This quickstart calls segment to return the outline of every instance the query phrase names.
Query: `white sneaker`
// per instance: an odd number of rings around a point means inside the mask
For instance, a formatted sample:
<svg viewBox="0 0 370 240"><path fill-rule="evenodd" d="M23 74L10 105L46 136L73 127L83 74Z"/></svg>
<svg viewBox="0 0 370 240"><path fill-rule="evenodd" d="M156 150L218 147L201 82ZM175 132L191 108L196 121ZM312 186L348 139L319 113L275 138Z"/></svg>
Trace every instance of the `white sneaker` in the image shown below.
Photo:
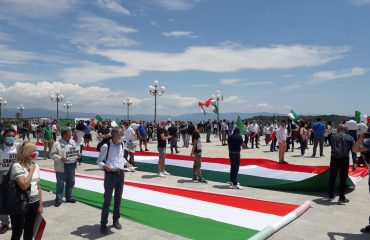
<svg viewBox="0 0 370 240"><path fill-rule="evenodd" d="M171 174L165 171L161 172L165 175L171 175Z"/></svg>
<svg viewBox="0 0 370 240"><path fill-rule="evenodd" d="M242 190L243 188L243 186L242 188L238 182L237 185L234 185L235 190L236 189Z"/></svg>
<svg viewBox="0 0 370 240"><path fill-rule="evenodd" d="M158 177L166 177L162 172L160 173L158 173Z"/></svg>

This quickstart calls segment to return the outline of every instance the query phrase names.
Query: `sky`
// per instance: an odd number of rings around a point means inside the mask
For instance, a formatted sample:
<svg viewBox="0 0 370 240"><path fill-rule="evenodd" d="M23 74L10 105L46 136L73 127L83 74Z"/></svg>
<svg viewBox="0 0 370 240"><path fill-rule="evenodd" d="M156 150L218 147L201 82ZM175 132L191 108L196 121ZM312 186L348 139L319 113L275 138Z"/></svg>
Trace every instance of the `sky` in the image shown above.
<svg viewBox="0 0 370 240"><path fill-rule="evenodd" d="M68 101L73 104L71 111L122 114L127 111L122 101L128 97L133 101L130 114L152 114L154 110L154 97L150 95L148 87L155 80L160 81L159 86L166 86L166 93L158 98L158 115L175 115L199 112L198 102L206 100L219 89L224 98L220 105L220 112L264 112L287 113L293 108L298 114L340 114L353 115L356 109L364 113L370 113L370 27L370 0L313 0L307 1L285 0L68 0L0 0L0 96L8 101L7 107L13 108L23 104L26 109L37 107L55 109L57 105L48 97L58 89L65 97L64 102Z"/></svg>

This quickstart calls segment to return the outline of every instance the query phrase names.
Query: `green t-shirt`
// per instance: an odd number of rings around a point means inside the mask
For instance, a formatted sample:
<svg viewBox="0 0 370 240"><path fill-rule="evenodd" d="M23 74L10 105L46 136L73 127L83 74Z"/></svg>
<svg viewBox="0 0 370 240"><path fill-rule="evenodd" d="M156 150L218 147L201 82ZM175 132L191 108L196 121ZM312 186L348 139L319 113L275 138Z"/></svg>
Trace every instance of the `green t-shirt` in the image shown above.
<svg viewBox="0 0 370 240"><path fill-rule="evenodd" d="M48 127L43 129L44 136L44 140L48 141L52 140L52 129Z"/></svg>

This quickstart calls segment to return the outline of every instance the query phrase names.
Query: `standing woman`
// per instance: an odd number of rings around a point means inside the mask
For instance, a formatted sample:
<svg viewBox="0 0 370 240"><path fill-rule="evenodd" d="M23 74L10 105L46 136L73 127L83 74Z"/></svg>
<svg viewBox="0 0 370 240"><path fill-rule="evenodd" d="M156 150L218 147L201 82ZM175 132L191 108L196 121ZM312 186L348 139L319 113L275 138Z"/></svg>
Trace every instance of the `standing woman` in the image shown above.
<svg viewBox="0 0 370 240"><path fill-rule="evenodd" d="M309 135L308 127L307 123L303 122L302 121L300 130L301 142L301 156L305 156L305 151L307 147L308 143Z"/></svg>
<svg viewBox="0 0 370 240"><path fill-rule="evenodd" d="M18 147L17 154L17 162L12 165L10 176L10 180L15 180L17 184L22 190L26 190L30 187L29 207L27 212L22 214L12 215L9 217L11 218L12 232L11 240L20 240L23 232L23 240L32 240L34 227L37 214L43 212L42 201L42 196L40 186L39 166L32 161L37 158L38 154L35 144L27 142L25 142Z"/></svg>
<svg viewBox="0 0 370 240"><path fill-rule="evenodd" d="M284 160L286 148L287 146L287 132L286 125L285 121L282 121L282 122L279 129L276 131L276 135L277 141L279 145L279 162L280 164L284 164L289 163Z"/></svg>

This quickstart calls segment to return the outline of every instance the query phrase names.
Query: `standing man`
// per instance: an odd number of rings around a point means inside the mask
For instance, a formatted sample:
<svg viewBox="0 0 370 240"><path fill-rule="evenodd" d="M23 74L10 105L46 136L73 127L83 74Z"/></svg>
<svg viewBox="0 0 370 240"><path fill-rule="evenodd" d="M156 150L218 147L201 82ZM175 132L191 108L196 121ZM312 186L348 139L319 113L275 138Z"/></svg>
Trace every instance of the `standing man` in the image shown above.
<svg viewBox="0 0 370 240"><path fill-rule="evenodd" d="M276 139L278 143L279 149L279 163L281 164L285 164L289 163L285 161L285 153L287 146L287 132L286 125L285 121L282 121L282 122L279 129L276 132Z"/></svg>
<svg viewBox="0 0 370 240"><path fill-rule="evenodd" d="M123 135L123 129L118 127L114 127L111 132L112 139L101 147L97 161L97 163L101 169L105 172L104 175L104 202L102 207L100 232L105 235L109 233L107 227L109 212L109 207L111 203L113 191L113 189L115 194L114 197L113 222L113 226L118 230L122 229L122 225L119 223L120 213L120 209L122 198L124 179L124 167L127 163L124 157L124 152L123 145L121 142L121 138Z"/></svg>
<svg viewBox="0 0 370 240"><path fill-rule="evenodd" d="M52 129L50 125L50 123L47 123L43 125L42 130L43 134L44 152L44 159L49 158L50 152L54 142L53 140ZM47 151L48 149L48 153Z"/></svg>
<svg viewBox="0 0 370 240"><path fill-rule="evenodd" d="M212 124L210 120L208 120L206 124L206 141L207 143L211 143L210 137L211 135L212 128Z"/></svg>
<svg viewBox="0 0 370 240"><path fill-rule="evenodd" d="M171 136L166 136L167 134L165 127L166 127L166 122L164 121L163 120L160 124L160 125L157 130L157 145L159 154L158 169L158 176L161 177L165 177L166 175L170 175L169 173L165 171L165 158L166 150L167 140L171 139Z"/></svg>
<svg viewBox="0 0 370 240"><path fill-rule="evenodd" d="M347 130L346 126L340 124L337 129L337 134L332 134L331 145L331 159L330 166L329 189L329 200L334 200L335 183L337 176L339 170L340 181L339 188L339 202L344 203L349 202L349 200L345 198L345 191L346 181L348 176L349 162L349 152L351 151L354 144L354 140L352 136L346 134ZM353 171L355 171L355 161L353 164Z"/></svg>
<svg viewBox="0 0 370 240"><path fill-rule="evenodd" d="M352 151L356 153L361 152L365 152L370 153L370 134L368 133L363 133L365 134L360 134L358 139L355 143L352 148ZM361 229L361 232L366 233L370 233L370 216L369 219L369 225ZM370 177L369 179L369 193L370 191Z"/></svg>
<svg viewBox="0 0 370 240"><path fill-rule="evenodd" d="M320 147L320 157L322 157L324 156L323 152L324 138L325 140L324 135L326 130L326 126L325 125L321 120L321 118L317 118L317 121L312 125L313 131L313 138L314 144L312 157L315 157L316 155L317 147L319 143Z"/></svg>
<svg viewBox="0 0 370 240"><path fill-rule="evenodd" d="M171 136L170 145L171 154L173 154L173 150L175 149L175 151L177 154L181 152L179 151L178 150L177 144L178 138L178 129L174 123L171 123L171 125L168 129L168 134Z"/></svg>
<svg viewBox="0 0 370 240"><path fill-rule="evenodd" d="M187 126L183 120L180 125L180 132L182 137L183 143L183 147L189 148L187 147L189 147L187 132Z"/></svg>
<svg viewBox="0 0 370 240"><path fill-rule="evenodd" d="M144 143L145 151L149 151L147 147L147 140L148 136L146 128L144 124L144 122L140 122L140 124L137 131L139 140L140 147L140 151L143 151L142 146Z"/></svg>
<svg viewBox="0 0 370 240"><path fill-rule="evenodd" d="M202 147L199 130L200 132L200 126L198 123L197 128L192 137L193 146L192 147L192 152L191 150L190 156L194 156L193 173L193 182L198 182L207 183L207 181L202 177L201 172L201 163Z"/></svg>
<svg viewBox="0 0 370 240"><path fill-rule="evenodd" d="M51 126L52 130L52 133L54 142L56 142L58 128L57 127L57 122L55 119L52 124L52 128Z"/></svg>
<svg viewBox="0 0 370 240"><path fill-rule="evenodd" d="M241 147L246 150L246 145L243 140L241 135L240 134L240 130L239 128L235 128L232 135L228 138L228 142L229 154L231 168L230 169L230 187L236 189L243 189L237 181L238 174L240 165L240 155Z"/></svg>
<svg viewBox="0 0 370 240"><path fill-rule="evenodd" d="M52 149L50 153L50 157L54 160L54 169L56 173L56 180L57 178L56 187L56 192L55 207L59 207L63 200L63 191L65 187L65 194L66 202L71 203L77 203L72 197L72 193L75 183L75 174L76 164L78 160L81 156L79 149L73 139L71 139L72 135L71 129L65 128L61 129L61 138L53 144Z"/></svg>
<svg viewBox="0 0 370 240"><path fill-rule="evenodd" d="M0 142L0 183L2 183L2 180L3 176L9 172L10 168L15 161L16 163L17 145L13 142L15 142L15 138L16 134L15 130L11 129L6 129L4 132ZM4 234L10 229L9 224L10 224L9 217L8 215L0 215L0 234Z"/></svg>
<svg viewBox="0 0 370 240"><path fill-rule="evenodd" d="M256 146L256 148L259 148L258 143L259 129L260 131L259 126L256 121L257 120L253 120L252 124L250 124L249 128L250 134L250 138L252 146L251 148L254 148L254 142Z"/></svg>
<svg viewBox="0 0 370 240"><path fill-rule="evenodd" d="M128 122L125 122L124 125L124 139L125 143L124 150L124 158L133 166L135 166L134 156L136 148L136 144L134 142L136 138L137 137L134 129L131 126L130 127ZM128 158L129 155L129 160Z"/></svg>

